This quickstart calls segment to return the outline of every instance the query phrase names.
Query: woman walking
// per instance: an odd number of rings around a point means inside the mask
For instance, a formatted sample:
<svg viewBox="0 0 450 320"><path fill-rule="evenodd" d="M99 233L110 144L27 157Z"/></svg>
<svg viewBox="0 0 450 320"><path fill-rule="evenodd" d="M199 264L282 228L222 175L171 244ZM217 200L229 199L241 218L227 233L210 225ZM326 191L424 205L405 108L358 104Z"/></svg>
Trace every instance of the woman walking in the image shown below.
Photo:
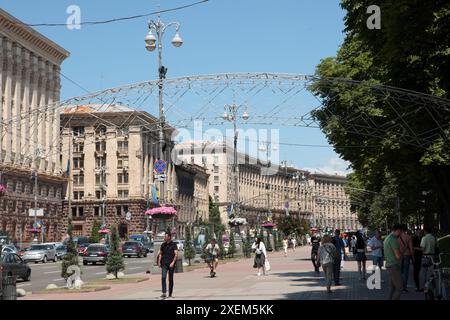
<svg viewBox="0 0 450 320"><path fill-rule="evenodd" d="M356 235L356 241L355 245L356 251L356 259L358 266L358 272L360 276L359 280L365 280L366 272L366 263L367 259L366 254L365 255L367 245L360 231Z"/></svg>
<svg viewBox="0 0 450 320"><path fill-rule="evenodd" d="M255 252L254 267L258 269L258 271L257 276L261 276L261 268L264 276L265 274L265 262L267 254L265 245L264 244L261 240L261 238L257 237L255 242L254 242L252 246L252 250Z"/></svg>
<svg viewBox="0 0 450 320"><path fill-rule="evenodd" d="M325 276L326 287L328 293L331 293L331 286L333 278L333 271L334 261L338 254L336 247L332 244L330 235L325 235L322 240L322 246L319 247L318 254L318 260L322 266Z"/></svg>
<svg viewBox="0 0 450 320"><path fill-rule="evenodd" d="M285 257L287 257L288 245L288 240L286 236L283 241L283 246Z"/></svg>

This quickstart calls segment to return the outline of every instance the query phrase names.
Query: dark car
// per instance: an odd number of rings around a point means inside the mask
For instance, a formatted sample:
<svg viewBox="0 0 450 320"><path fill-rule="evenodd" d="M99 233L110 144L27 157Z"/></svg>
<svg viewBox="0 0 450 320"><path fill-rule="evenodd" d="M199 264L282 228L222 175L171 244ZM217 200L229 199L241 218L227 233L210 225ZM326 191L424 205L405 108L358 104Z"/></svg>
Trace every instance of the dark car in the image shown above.
<svg viewBox="0 0 450 320"><path fill-rule="evenodd" d="M101 263L106 264L109 252L107 247L105 245L101 244L92 244L88 246L86 250L83 254L83 265L86 265L91 262L92 264Z"/></svg>
<svg viewBox="0 0 450 320"><path fill-rule="evenodd" d="M91 244L87 243L82 243L84 244L80 244L77 248L77 251L79 255L83 255L86 250L89 246Z"/></svg>
<svg viewBox="0 0 450 320"><path fill-rule="evenodd" d="M134 234L133 236L132 234L129 238L130 241L134 241L141 242L146 249L147 253L153 253L154 251L154 244L146 234L141 235L139 234Z"/></svg>
<svg viewBox="0 0 450 320"><path fill-rule="evenodd" d="M0 256L0 266L1 272L3 277L10 276L15 276L24 280L25 281L29 281L31 277L31 269L27 263L18 255L14 253L5 253Z"/></svg>
<svg viewBox="0 0 450 320"><path fill-rule="evenodd" d="M56 248L56 252L58 259L62 260L67 253L67 246L63 245L58 245Z"/></svg>
<svg viewBox="0 0 450 320"><path fill-rule="evenodd" d="M127 257L136 256L139 258L143 257L147 257L147 251L142 242L136 241L128 241L123 244L122 249L122 255Z"/></svg>

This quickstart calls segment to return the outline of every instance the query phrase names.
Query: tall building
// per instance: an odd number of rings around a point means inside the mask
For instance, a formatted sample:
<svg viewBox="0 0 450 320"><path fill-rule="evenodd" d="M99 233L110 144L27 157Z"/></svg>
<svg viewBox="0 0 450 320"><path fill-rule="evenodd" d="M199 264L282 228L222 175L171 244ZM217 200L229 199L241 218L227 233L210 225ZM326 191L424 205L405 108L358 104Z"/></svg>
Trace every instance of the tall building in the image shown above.
<svg viewBox="0 0 450 320"><path fill-rule="evenodd" d="M1 99L0 122L0 181L7 189L6 193L0 197L0 229L6 231L16 240L28 241L31 235L28 231L32 226L35 219L33 210L31 217L28 210L35 207L34 197L37 196L37 208L41 208L37 220L43 223L44 227L42 233L47 240L59 240L62 231L60 227L61 199L64 187L59 160L59 147L60 131L58 108L60 97L60 65L69 56L68 52L47 38L4 11L0 8L0 95Z"/></svg>
<svg viewBox="0 0 450 320"><path fill-rule="evenodd" d="M146 209L156 206L152 199L156 198L155 191L159 184L152 173L153 165L158 158L159 141L157 119L146 112L138 111L122 105L85 105L81 106L68 106L61 112L61 124L63 133L61 163L70 169L70 186L67 191L64 203L64 226L70 213L73 219L74 235L90 235L94 219L109 226L117 224L122 239L127 235L151 231L158 233L163 226L161 222L148 219L145 215ZM169 160L165 190L165 204L174 206L178 211L174 226L180 234L184 234L184 226L195 218L196 204L200 214L204 214L207 197L207 176L202 168L187 168L183 166L176 167ZM165 159L169 159L170 153L173 147L170 136L174 129L168 128L165 133L166 142ZM197 204L194 198L194 194L199 199Z"/></svg>
<svg viewBox="0 0 450 320"><path fill-rule="evenodd" d="M362 226L358 223L356 212L351 212L349 199L345 192L344 188L346 181L345 177L334 175L323 175L309 172L283 164L277 167L265 161L261 161L242 153L238 153L238 193L241 212L241 216L246 218L250 226L256 226L264 222L271 213L274 219L287 213L291 215L309 220L311 224L322 227L338 228L353 230ZM175 146L178 161L183 161L205 167L209 175L209 190L215 201L220 207L222 222L228 223L228 214L227 209L234 202L235 193L233 167L234 163L233 149L224 142L200 141L191 141L179 144Z"/></svg>

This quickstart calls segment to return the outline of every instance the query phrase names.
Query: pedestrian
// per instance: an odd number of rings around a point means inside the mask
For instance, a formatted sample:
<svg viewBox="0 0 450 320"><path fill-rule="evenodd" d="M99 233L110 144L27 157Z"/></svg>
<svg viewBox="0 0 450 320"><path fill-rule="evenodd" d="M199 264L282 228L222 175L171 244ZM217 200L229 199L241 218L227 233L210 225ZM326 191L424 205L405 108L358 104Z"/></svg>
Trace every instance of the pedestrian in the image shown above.
<svg viewBox="0 0 450 320"><path fill-rule="evenodd" d="M355 235L354 234L351 238L350 243L351 248L350 249L354 257L356 254L356 243L357 239Z"/></svg>
<svg viewBox="0 0 450 320"><path fill-rule="evenodd" d="M368 244L370 247L372 251L372 257L373 267L378 267L381 272L384 263L383 252L383 242L381 239L381 232L378 230L376 230L375 235L371 238L369 239Z"/></svg>
<svg viewBox="0 0 450 320"><path fill-rule="evenodd" d="M220 248L218 244L217 243L215 238L212 238L210 243L206 246L205 250L207 254L207 258L206 261L210 270L210 277L215 277L218 264L218 259L220 252Z"/></svg>
<svg viewBox="0 0 450 320"><path fill-rule="evenodd" d="M416 287L416 291L419 292L421 287L420 284L420 274L422 258L422 251L420 245L422 237L422 231L420 230L416 230L416 232L412 239L413 245L414 254L413 267L414 280Z"/></svg>
<svg viewBox="0 0 450 320"><path fill-rule="evenodd" d="M255 269L256 267L258 271L257 276L261 276L261 268L264 276L265 274L266 276L265 269L265 262L267 255L265 244L262 241L260 237L257 237L255 242L254 242L252 246L252 250L255 252L254 267Z"/></svg>
<svg viewBox="0 0 450 320"><path fill-rule="evenodd" d="M176 244L172 240L172 236L170 232L166 232L164 238L164 242L161 246L157 259L157 264L162 270L162 293L161 298L163 299L167 298L166 291L166 282L167 274L169 274L169 298L172 298L174 283L174 269L177 258L178 253L178 249Z"/></svg>
<svg viewBox="0 0 450 320"><path fill-rule="evenodd" d="M285 257L287 257L288 245L288 240L286 236L283 241L283 246Z"/></svg>
<svg viewBox="0 0 450 320"><path fill-rule="evenodd" d="M356 234L355 248L356 254L356 259L358 266L359 279L361 280L365 280L366 272L366 263L367 259L366 254L365 255L367 245L362 234L359 230Z"/></svg>
<svg viewBox="0 0 450 320"><path fill-rule="evenodd" d="M337 254L334 260L333 269L333 273L335 286L341 286L340 281L341 263L345 254L345 244L341 237L340 236L340 230L336 228L334 237L332 239L332 243L335 247L337 251Z"/></svg>
<svg viewBox="0 0 450 320"><path fill-rule="evenodd" d="M338 256L338 252L336 248L332 243L332 238L328 235L323 236L322 244L318 250L318 259L324 271L326 288L328 293L331 293L331 287L333 276L333 268L334 262L337 256Z"/></svg>
<svg viewBox="0 0 450 320"><path fill-rule="evenodd" d="M319 250L321 238L316 234L315 232L311 238L311 246L312 244L311 253L311 260L313 264L316 273L320 272L319 267L320 267L320 263L317 258L318 248Z"/></svg>
<svg viewBox="0 0 450 320"><path fill-rule="evenodd" d="M436 257L437 249L437 240L433 235L429 227L424 227L424 236L421 240L420 246L422 253L421 267L420 278L420 287L419 291L424 291L425 283L427 281L428 277L433 271L434 268L433 261Z"/></svg>
<svg viewBox="0 0 450 320"><path fill-rule="evenodd" d="M400 247L398 239L402 231L402 225L398 224L395 224L392 231L386 238L384 241L384 253L386 260L386 269L388 273L389 277L389 284L390 286L388 298L390 300L400 300L401 291L403 287L403 283L401 271L401 258Z"/></svg>
<svg viewBox="0 0 450 320"><path fill-rule="evenodd" d="M407 292L407 285L409 276L411 260L413 259L413 253L414 253L412 240L411 236L407 232L407 225L403 223L402 227L402 231L398 239L400 247L400 252L402 256L401 262L401 266L403 285L403 292Z"/></svg>
<svg viewBox="0 0 450 320"><path fill-rule="evenodd" d="M294 253L295 252L296 244L296 240L294 237L292 240L292 245Z"/></svg>

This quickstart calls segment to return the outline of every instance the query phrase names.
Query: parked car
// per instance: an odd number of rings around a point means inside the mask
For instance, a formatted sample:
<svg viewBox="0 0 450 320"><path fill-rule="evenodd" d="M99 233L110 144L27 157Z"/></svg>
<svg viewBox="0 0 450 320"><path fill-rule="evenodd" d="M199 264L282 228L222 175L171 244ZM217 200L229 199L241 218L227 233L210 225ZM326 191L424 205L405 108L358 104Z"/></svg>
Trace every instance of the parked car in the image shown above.
<svg viewBox="0 0 450 320"><path fill-rule="evenodd" d="M154 245L150 238L145 234L141 235L135 234L136 235L131 235L129 238L130 241L136 241L141 242L146 249L147 253L153 253L154 251Z"/></svg>
<svg viewBox="0 0 450 320"><path fill-rule="evenodd" d="M76 247L83 244L89 243L89 237L83 236L75 236L77 237L73 237L73 241ZM63 242L62 244L67 245L69 239L67 237Z"/></svg>
<svg viewBox="0 0 450 320"><path fill-rule="evenodd" d="M56 252L58 259L62 260L67 253L67 246L66 246L62 244L61 244L57 246L56 247Z"/></svg>
<svg viewBox="0 0 450 320"><path fill-rule="evenodd" d="M19 250L13 245L5 245L7 246L3 246L2 249L1 253L15 253L17 254Z"/></svg>
<svg viewBox="0 0 450 320"><path fill-rule="evenodd" d="M57 262L57 257L55 247L54 245L38 244L34 245L32 245L29 250L25 252L23 256L23 260L28 261L26 262L33 261L36 263L41 262L45 263L49 260L54 260L52 261Z"/></svg>
<svg viewBox="0 0 450 320"><path fill-rule="evenodd" d="M15 276L24 280L25 281L29 281L31 277L31 269L25 260L22 259L18 254L14 253L4 253L0 255L0 267L1 271L0 271L3 275L1 276Z"/></svg>
<svg viewBox="0 0 450 320"><path fill-rule="evenodd" d="M107 245L99 244L90 244L87 248L85 252L83 254L83 265L87 265L89 263L93 263L94 265L97 263L101 263L106 264L107 259L108 255L108 250L106 246Z"/></svg>
<svg viewBox="0 0 450 320"><path fill-rule="evenodd" d="M128 241L123 244L122 249L122 255L127 257L136 256L139 258L143 257L147 257L147 251L142 242L136 241Z"/></svg>
<svg viewBox="0 0 450 320"><path fill-rule="evenodd" d="M82 244L77 247L77 251L79 255L83 255L86 250L89 246L91 244L87 243L84 243Z"/></svg>

